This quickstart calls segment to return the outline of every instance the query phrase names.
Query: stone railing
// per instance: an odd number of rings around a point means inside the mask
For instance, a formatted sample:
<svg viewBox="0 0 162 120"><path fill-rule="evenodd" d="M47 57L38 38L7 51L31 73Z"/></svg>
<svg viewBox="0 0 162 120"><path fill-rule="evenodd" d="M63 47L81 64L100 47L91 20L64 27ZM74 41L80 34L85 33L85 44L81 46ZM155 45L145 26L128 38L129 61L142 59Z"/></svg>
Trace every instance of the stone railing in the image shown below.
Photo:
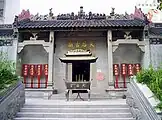
<svg viewBox="0 0 162 120"><path fill-rule="evenodd" d="M18 81L16 85L9 88L8 91L7 91L0 96L0 120L11 120L15 117L16 113L20 110L21 106L22 108L25 102L25 94L24 87L21 81Z"/></svg>
<svg viewBox="0 0 162 120"><path fill-rule="evenodd" d="M151 104L151 100L148 99L153 96L151 94L151 96L147 98L143 91L142 91L140 87L136 81L136 79L132 78L131 79L129 85L128 83L127 94L126 101L129 106L133 116L136 120L161 120L154 108L152 104ZM152 101L154 101L154 105L156 103L155 99L153 100ZM151 93L150 91L149 95Z"/></svg>

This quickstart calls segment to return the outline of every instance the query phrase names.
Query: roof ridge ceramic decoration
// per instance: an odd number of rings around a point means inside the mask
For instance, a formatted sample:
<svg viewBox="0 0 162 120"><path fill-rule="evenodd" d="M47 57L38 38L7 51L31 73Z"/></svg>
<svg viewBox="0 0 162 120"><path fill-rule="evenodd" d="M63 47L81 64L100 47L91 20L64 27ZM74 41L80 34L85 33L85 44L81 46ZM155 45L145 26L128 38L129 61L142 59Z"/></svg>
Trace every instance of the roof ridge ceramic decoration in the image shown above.
<svg viewBox="0 0 162 120"><path fill-rule="evenodd" d="M149 23L147 23L147 19L146 17L141 10L136 7L134 13L129 15L130 14L124 13L126 14L119 14L115 13L115 8L112 8L112 10L110 14L109 15L89 12L88 14L85 13L82 6L81 5L79 13L75 15L73 11L71 14L63 14L55 16L54 17L54 13L52 11L52 7L49 11L49 14L45 15L41 15L37 14L36 15L32 15L29 10L23 10L20 15L15 17L14 26L14 27L23 29L28 28L71 28L76 28L81 27L79 28L88 27L102 28L107 27L142 27Z"/></svg>
<svg viewBox="0 0 162 120"><path fill-rule="evenodd" d="M43 15L39 15L39 13L35 14L37 15L32 15L29 10L30 9L26 10L22 10L22 11L18 16L18 21L23 21L21 20L29 19L33 21L40 21L57 20L115 20L113 19L117 20L121 20L134 19L136 18L144 20L145 19L145 15L144 14L141 10L140 8L135 7L135 11L134 13L129 15L130 14L124 13L126 14L119 14L115 13L115 8L112 8L112 10L110 14L111 15L107 15L103 13L102 14L100 13L94 13L90 12L87 14L83 11L83 7L81 5L79 13L77 14L76 14L73 12L65 14L60 14L56 16L55 17L53 11L52 13L52 9L53 8L49 9L49 14Z"/></svg>

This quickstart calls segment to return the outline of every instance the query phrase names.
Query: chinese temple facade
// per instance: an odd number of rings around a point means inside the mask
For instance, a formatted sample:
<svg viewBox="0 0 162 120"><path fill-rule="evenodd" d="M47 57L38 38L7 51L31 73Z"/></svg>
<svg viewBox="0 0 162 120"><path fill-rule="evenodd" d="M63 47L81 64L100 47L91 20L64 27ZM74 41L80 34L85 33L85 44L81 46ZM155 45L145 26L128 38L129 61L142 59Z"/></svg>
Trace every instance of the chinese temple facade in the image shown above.
<svg viewBox="0 0 162 120"><path fill-rule="evenodd" d="M82 6L77 15L73 13L69 14L62 14L55 17L51 9L49 15L31 15L29 11L23 11L19 16L15 18L14 28L18 30L18 43L17 60L21 70L20 74L23 75L25 87L31 89L39 89L44 88L55 89L58 93L65 92L65 84L63 79L70 81L88 81L92 80L91 90L94 92L103 93L110 90L125 90L130 76L135 74L143 67L147 68L150 63L150 53L148 31L148 22L144 15L136 9L134 14L130 15L127 14L123 15L116 14L113 8L110 15L101 14L89 12L89 14L85 14Z"/></svg>

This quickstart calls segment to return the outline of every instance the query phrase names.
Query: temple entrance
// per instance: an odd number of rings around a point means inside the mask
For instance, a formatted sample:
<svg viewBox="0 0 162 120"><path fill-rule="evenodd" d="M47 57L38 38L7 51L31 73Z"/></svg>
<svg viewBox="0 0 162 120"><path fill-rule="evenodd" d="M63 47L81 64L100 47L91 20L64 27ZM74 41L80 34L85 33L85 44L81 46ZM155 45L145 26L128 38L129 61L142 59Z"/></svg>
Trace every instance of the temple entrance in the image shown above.
<svg viewBox="0 0 162 120"><path fill-rule="evenodd" d="M77 50L69 51L65 54L67 56L63 58L60 58L60 61L66 63L66 79L64 80L65 82L66 90L65 95L68 101L69 99L69 91L72 91L72 93L76 93L78 94L76 98L76 99L79 98L83 100L85 99L81 98L80 93L88 93L88 100L90 100L90 94L92 78L92 69L90 69L90 63L92 63L96 62L97 58L98 57L93 57L91 52L89 51L78 49Z"/></svg>
<svg viewBox="0 0 162 120"><path fill-rule="evenodd" d="M73 62L72 65L72 82L79 82L84 81L85 82L90 80L90 63L87 61L75 61L77 62Z"/></svg>

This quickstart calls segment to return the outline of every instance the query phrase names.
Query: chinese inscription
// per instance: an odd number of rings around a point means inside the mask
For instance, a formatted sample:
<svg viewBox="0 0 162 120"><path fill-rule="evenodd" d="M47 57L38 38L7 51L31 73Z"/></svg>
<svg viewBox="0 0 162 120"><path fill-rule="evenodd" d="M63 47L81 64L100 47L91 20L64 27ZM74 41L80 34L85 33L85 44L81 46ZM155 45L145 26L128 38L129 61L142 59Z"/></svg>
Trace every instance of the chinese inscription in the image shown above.
<svg viewBox="0 0 162 120"><path fill-rule="evenodd" d="M87 50L95 48L95 43L92 41L86 42L88 41L70 41L72 40L68 41L68 49L72 50L75 49L82 49Z"/></svg>
<svg viewBox="0 0 162 120"><path fill-rule="evenodd" d="M67 89L81 89L79 90L84 89L89 89L90 85L90 82L80 82L72 83L74 82L70 82L66 83L67 85Z"/></svg>

